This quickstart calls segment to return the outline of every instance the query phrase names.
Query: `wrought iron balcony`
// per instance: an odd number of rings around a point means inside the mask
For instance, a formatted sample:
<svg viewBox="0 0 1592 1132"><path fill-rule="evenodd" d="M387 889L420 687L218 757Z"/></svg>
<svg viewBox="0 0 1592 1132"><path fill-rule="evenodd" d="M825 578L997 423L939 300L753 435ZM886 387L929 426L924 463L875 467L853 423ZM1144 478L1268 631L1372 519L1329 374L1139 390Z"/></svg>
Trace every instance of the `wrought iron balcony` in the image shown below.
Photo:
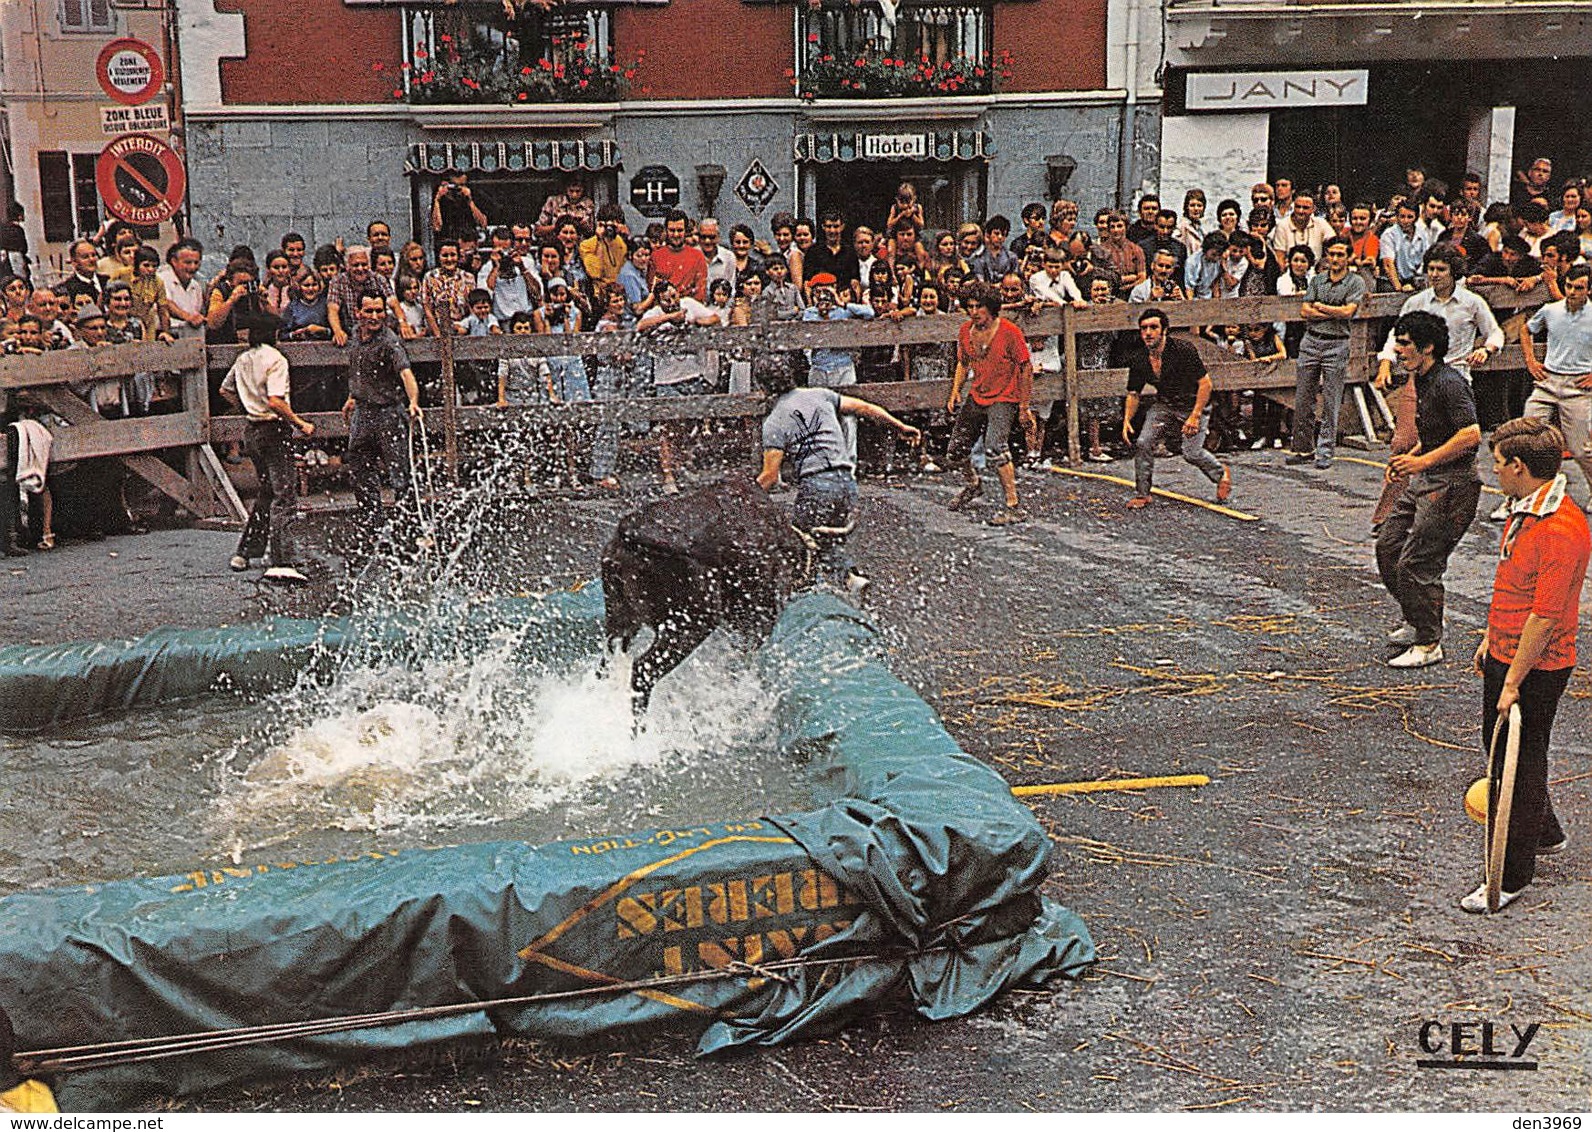
<svg viewBox="0 0 1592 1132"><path fill-rule="evenodd" d="M465 3L405 9L405 55L401 81L393 94L414 103L453 104L462 103L507 104L534 102L609 101L624 97L634 70L614 61L611 11L606 5L567 3L544 12L533 4L522 5L518 16L510 21L500 3Z"/></svg>
<svg viewBox="0 0 1592 1132"><path fill-rule="evenodd" d="M903 0L889 12L873 0L857 4L844 0L798 4L798 32L802 46L791 81L804 97L881 97L911 95L933 96L989 93L1004 73L1010 57L994 58L992 50L992 10L988 2L947 3Z"/></svg>

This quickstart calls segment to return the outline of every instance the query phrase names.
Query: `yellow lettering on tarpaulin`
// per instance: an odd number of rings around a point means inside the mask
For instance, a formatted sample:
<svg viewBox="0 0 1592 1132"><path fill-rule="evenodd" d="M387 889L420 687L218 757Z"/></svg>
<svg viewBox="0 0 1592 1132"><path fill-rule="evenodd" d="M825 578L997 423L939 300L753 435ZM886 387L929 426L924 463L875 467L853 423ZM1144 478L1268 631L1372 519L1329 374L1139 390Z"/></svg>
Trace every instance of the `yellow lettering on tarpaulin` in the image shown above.
<svg viewBox="0 0 1592 1132"><path fill-rule="evenodd" d="M811 911L839 906L843 903L850 905L858 902L848 891L843 894L839 883L827 874L815 869L809 869L802 873L803 882L799 902L804 910Z"/></svg>
<svg viewBox="0 0 1592 1132"><path fill-rule="evenodd" d="M685 889L667 890L660 895L659 909L664 921L663 925L664 931L674 931L701 928L705 923L701 886L692 886Z"/></svg>
<svg viewBox="0 0 1592 1132"><path fill-rule="evenodd" d="M627 939L649 934L657 929L658 921L652 910L654 906L655 896L650 893L644 893L629 897L622 897L615 903L615 914L619 921L617 939Z"/></svg>

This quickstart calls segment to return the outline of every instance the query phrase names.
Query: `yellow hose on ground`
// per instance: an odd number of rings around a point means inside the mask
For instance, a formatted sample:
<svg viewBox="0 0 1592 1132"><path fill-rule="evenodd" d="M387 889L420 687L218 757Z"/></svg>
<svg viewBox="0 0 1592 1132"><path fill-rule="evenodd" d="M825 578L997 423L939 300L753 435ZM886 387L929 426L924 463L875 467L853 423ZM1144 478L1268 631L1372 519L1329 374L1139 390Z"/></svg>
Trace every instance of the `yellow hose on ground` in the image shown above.
<svg viewBox="0 0 1592 1132"><path fill-rule="evenodd" d="M1208 785L1212 780L1204 774L1190 774L1107 780L1101 780L1012 787L1012 794L1019 797L1049 795L1078 794L1108 791L1138 790L1155 788L1184 786L1193 787Z"/></svg>

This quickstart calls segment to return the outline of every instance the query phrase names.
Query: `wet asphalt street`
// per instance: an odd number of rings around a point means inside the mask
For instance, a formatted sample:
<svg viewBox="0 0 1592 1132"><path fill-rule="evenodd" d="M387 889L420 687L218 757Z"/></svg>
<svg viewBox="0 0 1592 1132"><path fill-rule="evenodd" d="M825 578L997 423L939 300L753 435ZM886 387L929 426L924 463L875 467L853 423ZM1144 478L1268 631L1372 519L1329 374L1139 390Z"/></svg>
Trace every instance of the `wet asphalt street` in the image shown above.
<svg viewBox="0 0 1592 1132"><path fill-rule="evenodd" d="M428 1051L315 1079L271 1082L181 1103L191 1110L1131 1110L1472 1109L1549 1112L1592 1107L1592 682L1578 673L1559 715L1549 778L1572 842L1514 907L1494 919L1465 915L1455 901L1479 881L1482 834L1461 812L1461 792L1484 769L1477 741L1479 686L1468 665L1483 623L1498 529L1482 513L1451 562L1445 664L1413 673L1387 669L1382 639L1397 611L1376 580L1368 521L1381 471L1353 451L1328 471L1288 468L1272 452L1239 455L1232 506L1259 518L1249 522L1163 499L1141 514L1124 511L1129 487L1063 474L1023 472L1031 522L1001 531L943 509L955 486L944 476L866 483L855 552L875 581L866 604L891 643L896 670L940 712L953 736L1015 784L1203 772L1210 786L1031 800L1055 847L1048 892L1088 922L1102 957L1081 981L1007 997L975 1017L934 1025L887 1008L824 1038L720 1060L696 1060L689 1031L566 1047L519 1041ZM281 607L300 614L335 604L330 583L285 595L228 574L231 534L181 530L78 546L10 562L0 585L6 643L134 634L160 624L214 625ZM479 573L518 586L594 574L598 548L629 500L554 499L527 514L521 538ZM1419 1046L1425 1022L1430 1042L1538 1024L1523 1073L1420 1069L1417 1060L1450 1056ZM1161 461L1157 485L1209 499L1211 487L1181 461ZM1087 470L1132 477L1125 461Z"/></svg>

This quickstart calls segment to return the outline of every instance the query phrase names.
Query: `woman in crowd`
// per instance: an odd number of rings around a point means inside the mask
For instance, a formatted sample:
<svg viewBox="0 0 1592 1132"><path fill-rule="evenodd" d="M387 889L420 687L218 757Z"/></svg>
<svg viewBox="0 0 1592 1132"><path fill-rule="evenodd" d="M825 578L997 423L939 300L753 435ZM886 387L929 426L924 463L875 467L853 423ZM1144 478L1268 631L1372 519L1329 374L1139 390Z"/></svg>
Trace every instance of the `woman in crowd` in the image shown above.
<svg viewBox="0 0 1592 1132"><path fill-rule="evenodd" d="M1198 256L1206 232L1205 217L1207 209L1207 196L1201 188L1191 188L1185 194L1180 222L1173 236L1180 242L1191 256Z"/></svg>
<svg viewBox="0 0 1592 1132"><path fill-rule="evenodd" d="M409 241L400 248L398 255L398 269L400 274L407 274L418 280L423 279L428 269L426 254L422 245L414 241Z"/></svg>
<svg viewBox="0 0 1592 1132"><path fill-rule="evenodd" d="M4 303L3 321L6 328L14 327L23 314L26 313L33 289L27 279L11 274L0 281L0 297Z"/></svg>
<svg viewBox="0 0 1592 1132"><path fill-rule="evenodd" d="M967 271L966 261L959 255L956 235L950 231L942 231L935 239L930 260L930 271L932 278L943 286L946 272L954 268L965 278Z"/></svg>
<svg viewBox="0 0 1592 1132"><path fill-rule="evenodd" d="M324 283L319 275L310 272L300 279L281 317L280 341L307 341L330 340L331 334Z"/></svg>
<svg viewBox="0 0 1592 1132"><path fill-rule="evenodd" d="M1230 238L1235 233L1242 229L1241 219L1242 215L1241 207L1237 201L1232 199L1225 199L1217 205L1217 229Z"/></svg>
<svg viewBox="0 0 1592 1132"><path fill-rule="evenodd" d="M762 269L763 259L754 249L755 239L752 229L744 223L737 223L730 230L729 244L733 259L734 271L733 287L738 296L747 279Z"/></svg>
<svg viewBox="0 0 1592 1132"><path fill-rule="evenodd" d="M812 250L816 237L816 222L810 218L803 217L796 220L793 227L793 247L787 257L790 269L790 282L805 295L806 285L805 256Z"/></svg>
<svg viewBox="0 0 1592 1132"><path fill-rule="evenodd" d="M266 259L266 275L262 296L265 309L280 319L292 298L293 284L293 271L290 259L284 252L277 251L269 254Z"/></svg>
<svg viewBox="0 0 1592 1132"><path fill-rule="evenodd" d="M97 267L98 274L104 274L109 282L121 281L130 282L134 275L134 257L141 243L137 233L130 229L123 229L117 233L109 255L101 259Z"/></svg>
<svg viewBox="0 0 1592 1132"><path fill-rule="evenodd" d="M1592 260L1592 205L1584 202L1576 209L1576 223L1575 230L1578 240L1582 257Z"/></svg>

